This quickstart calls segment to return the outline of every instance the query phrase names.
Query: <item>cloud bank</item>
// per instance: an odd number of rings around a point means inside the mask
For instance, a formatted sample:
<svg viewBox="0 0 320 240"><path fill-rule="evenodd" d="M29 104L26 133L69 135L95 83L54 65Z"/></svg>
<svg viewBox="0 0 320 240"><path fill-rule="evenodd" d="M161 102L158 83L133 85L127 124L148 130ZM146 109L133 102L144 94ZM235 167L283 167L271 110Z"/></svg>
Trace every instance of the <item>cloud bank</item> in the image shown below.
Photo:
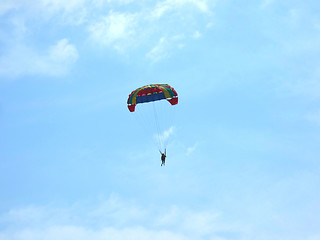
<svg viewBox="0 0 320 240"><path fill-rule="evenodd" d="M219 214L212 210L195 212L190 210L175 206L168 207L170 209L159 208L155 206L142 206L128 201L124 201L117 196L113 195L110 198L94 206L81 203L76 204L67 208L61 208L50 206L45 206L37 207L33 206L19 209L14 209L0 216L0 226L2 225L0 233L0 240L35 240L39 239L44 240L58 239L81 240L101 239L116 240L141 240L158 239L177 240L208 239L207 236L211 239L224 239L217 237L219 231L238 231L240 230L225 226L219 222Z"/></svg>
<svg viewBox="0 0 320 240"><path fill-rule="evenodd" d="M0 31L1 52L0 67L0 75L15 77L25 75L43 74L59 76L67 73L80 55L78 44L85 45L88 41L96 48L109 49L123 54L140 53L142 57L154 62L170 57L172 53L178 50L189 41L194 41L201 36L201 32L207 23L198 22L197 17L204 16L209 21L212 16L211 10L214 6L213 1L205 0L190 0L158 1L151 3L147 1L110 1L97 0L93 1L81 0L64 1L58 0L37 0L29 4L19 0L5 1L0 8L0 16L2 28L2 35ZM52 42L63 41L57 44L57 50L53 50ZM56 35L61 36L60 40L51 38ZM77 37L75 40L70 32L76 33ZM49 52L59 50L64 53ZM68 43L77 41L77 45ZM46 48L49 53L44 53Z"/></svg>
<svg viewBox="0 0 320 240"><path fill-rule="evenodd" d="M39 52L38 50L28 47L24 45L17 45L13 47L0 58L0 75L11 77L17 77L23 75L42 75L59 76L67 74L71 65L77 61L78 57L78 53L77 49L74 45L69 43L68 39L61 39L55 44L49 47L47 51L43 52Z"/></svg>

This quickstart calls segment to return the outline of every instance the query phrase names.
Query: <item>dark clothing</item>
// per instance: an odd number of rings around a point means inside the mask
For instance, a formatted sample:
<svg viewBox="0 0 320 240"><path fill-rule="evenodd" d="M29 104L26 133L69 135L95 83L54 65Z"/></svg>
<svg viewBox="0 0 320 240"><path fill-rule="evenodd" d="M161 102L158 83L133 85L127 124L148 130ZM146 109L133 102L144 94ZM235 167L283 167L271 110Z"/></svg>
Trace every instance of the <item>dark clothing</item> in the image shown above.
<svg viewBox="0 0 320 240"><path fill-rule="evenodd" d="M164 165L165 165L165 160L166 156L167 155L163 154L161 156L161 162L162 160L161 166Z"/></svg>
<svg viewBox="0 0 320 240"><path fill-rule="evenodd" d="M161 162L162 160L161 166L165 165L166 153L166 149L164 153L163 154L160 150L161 156Z"/></svg>

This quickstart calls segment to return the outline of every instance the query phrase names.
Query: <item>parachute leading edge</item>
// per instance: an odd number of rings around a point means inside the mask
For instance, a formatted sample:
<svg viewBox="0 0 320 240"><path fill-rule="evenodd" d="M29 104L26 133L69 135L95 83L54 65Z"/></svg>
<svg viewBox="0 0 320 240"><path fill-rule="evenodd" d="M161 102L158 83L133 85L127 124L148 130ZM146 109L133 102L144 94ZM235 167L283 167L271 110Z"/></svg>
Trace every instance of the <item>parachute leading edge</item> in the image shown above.
<svg viewBox="0 0 320 240"><path fill-rule="evenodd" d="M162 100L163 99L167 99L171 104L172 105L176 105L178 102L178 95L176 91L170 85L166 84L150 84L137 89L130 94L127 102L129 111L134 113L136 104Z"/></svg>

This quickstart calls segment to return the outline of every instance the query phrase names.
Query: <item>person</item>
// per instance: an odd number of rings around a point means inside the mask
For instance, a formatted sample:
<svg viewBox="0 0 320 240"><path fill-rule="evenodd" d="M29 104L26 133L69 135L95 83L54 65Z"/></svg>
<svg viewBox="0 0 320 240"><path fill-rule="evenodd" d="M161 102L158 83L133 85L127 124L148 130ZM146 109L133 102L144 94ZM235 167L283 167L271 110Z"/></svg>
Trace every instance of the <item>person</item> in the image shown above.
<svg viewBox="0 0 320 240"><path fill-rule="evenodd" d="M166 153L166 148L163 154L160 149L159 151L161 155L161 162L162 160L161 166L165 165Z"/></svg>

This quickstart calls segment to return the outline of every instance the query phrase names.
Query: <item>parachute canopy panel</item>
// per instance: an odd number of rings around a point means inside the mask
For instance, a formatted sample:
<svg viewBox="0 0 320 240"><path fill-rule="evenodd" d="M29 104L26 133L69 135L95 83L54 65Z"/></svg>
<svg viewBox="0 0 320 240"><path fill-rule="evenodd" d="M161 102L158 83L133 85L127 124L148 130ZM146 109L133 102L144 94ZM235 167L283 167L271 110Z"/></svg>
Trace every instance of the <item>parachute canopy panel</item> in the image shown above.
<svg viewBox="0 0 320 240"><path fill-rule="evenodd" d="M170 85L166 84L150 84L137 89L130 94L127 102L129 111L134 113L136 104L144 103L162 100L163 99L167 99L172 105L176 105L178 102L178 95L176 91Z"/></svg>

